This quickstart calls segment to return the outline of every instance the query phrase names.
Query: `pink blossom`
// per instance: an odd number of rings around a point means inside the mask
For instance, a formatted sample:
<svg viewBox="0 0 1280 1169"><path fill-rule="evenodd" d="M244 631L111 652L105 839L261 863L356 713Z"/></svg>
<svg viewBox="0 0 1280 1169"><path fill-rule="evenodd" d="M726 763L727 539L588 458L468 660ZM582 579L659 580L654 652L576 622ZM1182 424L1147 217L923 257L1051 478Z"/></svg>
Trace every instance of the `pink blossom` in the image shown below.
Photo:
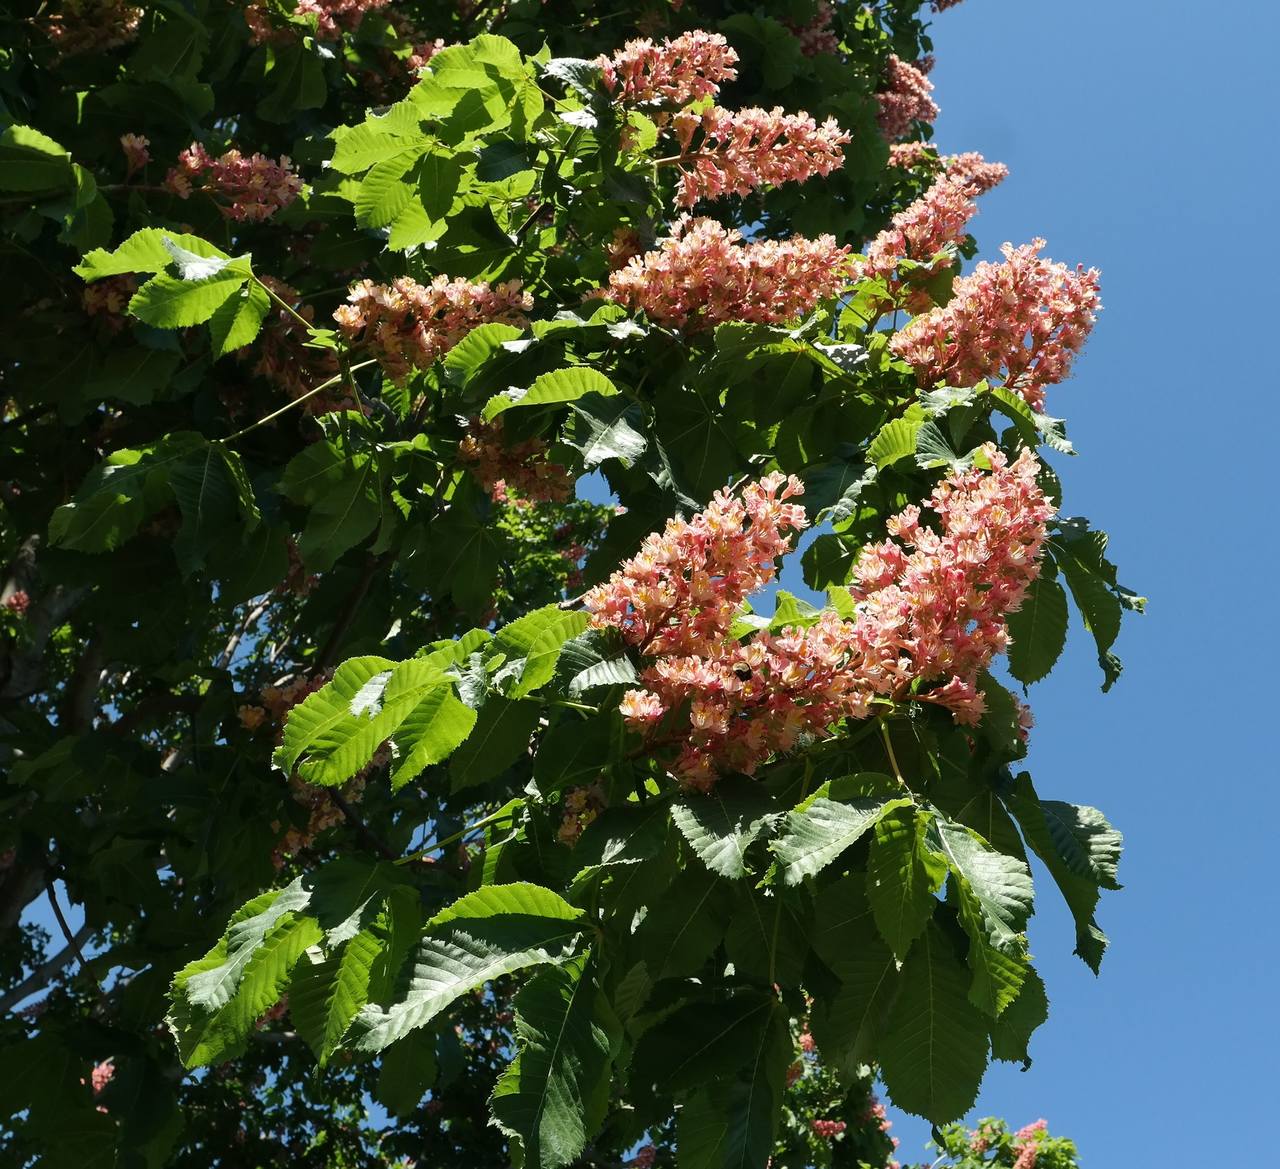
<svg viewBox="0 0 1280 1169"><path fill-rule="evenodd" d="M345 32L355 31L367 13L385 8L392 0L296 0L292 13L294 17L314 18L317 39L324 41L338 40ZM267 0L253 0L244 7L244 17L250 31L251 44L268 42L279 43L295 39L301 30L277 26L273 19L275 6Z"/></svg>
<svg viewBox="0 0 1280 1169"><path fill-rule="evenodd" d="M942 12L959 4L963 0L932 0L932 7L934 12Z"/></svg>
<svg viewBox="0 0 1280 1169"><path fill-rule="evenodd" d="M570 788L565 795L562 819L557 831L557 837L560 842L571 847L575 844L589 825L597 818L605 806L604 793L598 785Z"/></svg>
<svg viewBox="0 0 1280 1169"><path fill-rule="evenodd" d="M149 140L144 136L131 133L121 135L119 141L126 160L126 178L130 177L135 173L145 167L150 160L149 148Z"/></svg>
<svg viewBox="0 0 1280 1169"><path fill-rule="evenodd" d="M263 276L261 281L294 311L274 306L252 348L241 350L239 355L242 360L252 360L252 371L277 387L293 400L306 397L301 406L303 413L316 416L338 410L359 409L359 402L338 385L329 393L311 394L316 387L336 376L340 370L334 350L308 347L309 334L299 317L308 322L314 319L314 307L304 304L297 289L270 276Z"/></svg>
<svg viewBox="0 0 1280 1169"><path fill-rule="evenodd" d="M811 310L820 300L838 295L851 276L850 248L838 246L830 234L811 241L797 236L788 241L742 242L741 235L710 219L684 217L676 222L672 236L660 242L657 249L635 258L610 276L607 292L609 298L662 324L693 332L732 320L772 324L796 319Z"/></svg>
<svg viewBox="0 0 1280 1169"><path fill-rule="evenodd" d="M597 61L603 72L604 84L617 101L625 105L656 103L680 107L700 98L717 95L720 81L735 79L738 56L722 35L694 29L659 45L648 39L632 40L611 57L601 57Z"/></svg>
<svg viewBox="0 0 1280 1169"><path fill-rule="evenodd" d="M802 25L784 21L785 26L797 37L802 55L809 57L837 52L839 48L839 38L832 27L835 11L834 5L827 0L818 0L814 17L808 22Z"/></svg>
<svg viewBox="0 0 1280 1169"><path fill-rule="evenodd" d="M1070 271L1066 266L1040 257L1044 239L1019 247L1003 245L1004 263L980 262L971 274L955 281L951 302L916 317L890 340L890 349L914 368L921 386L943 381L954 386L970 386L983 379L999 379L1036 409L1043 407L1044 387L1065 380L1073 358L1083 346L1100 308L1098 269Z"/></svg>
<svg viewBox="0 0 1280 1169"><path fill-rule="evenodd" d="M544 458L548 446L543 440L535 438L508 445L503 440L503 419L499 417L487 423L473 417L458 449L459 460L496 502L511 502L509 492L514 491L526 501L564 501L572 496L573 480L566 468Z"/></svg>
<svg viewBox="0 0 1280 1169"><path fill-rule="evenodd" d="M919 141L890 144L890 166L898 169L936 171L940 169L946 176L975 188L979 194L989 191L1009 176L1008 168L1004 163L988 162L979 152L967 152L959 154L939 156L933 144Z"/></svg>
<svg viewBox="0 0 1280 1169"><path fill-rule="evenodd" d="M136 40L144 12L141 7L119 0L62 0L54 13L45 17L43 23L46 34L62 59L92 51L102 53Z"/></svg>
<svg viewBox="0 0 1280 1169"><path fill-rule="evenodd" d="M990 443L980 453L990 470L958 470L938 484L925 506L937 515L937 529L920 525L921 507L910 506L887 522L891 539L865 547L855 567L856 618L847 621L828 608L809 626L760 631L740 642L729 632L745 596L774 577L776 559L790 549L791 535L805 526L803 509L784 501L802 492L798 481L775 474L746 487L741 497L718 491L707 510L647 538L637 556L583 598L595 627L613 627L648 660L639 677L644 688L627 693L620 710L652 746L678 749L670 768L689 787L706 791L725 770L750 774L771 755L789 751L801 734L821 734L841 718L865 719L874 700L934 702L950 710L958 722L975 724L984 712L977 677L1009 643L1006 620L1039 572L1038 559L1054 509L1035 482L1040 463L1026 450L1012 464Z"/></svg>
<svg viewBox="0 0 1280 1169"><path fill-rule="evenodd" d="M128 324L126 315L129 302L139 286L134 274L122 274L101 279L86 285L81 295L82 305L87 315L96 318L108 333L116 334Z"/></svg>
<svg viewBox="0 0 1280 1169"><path fill-rule="evenodd" d="M916 122L933 124L940 111L930 95L934 88L920 68L903 61L895 55L890 55L885 72L883 90L875 94L879 109L878 122L882 132L888 140L893 141L906 136Z"/></svg>
<svg viewBox="0 0 1280 1169"><path fill-rule="evenodd" d="M729 194L744 195L763 186L805 181L816 174L825 177L844 164L843 148L852 138L832 116L820 125L807 113L785 114L780 106L770 110L754 107L731 111L715 105L700 114L682 112L672 119L681 154L675 160L680 172L676 206L690 208L700 199L715 199Z"/></svg>
<svg viewBox="0 0 1280 1169"><path fill-rule="evenodd" d="M837 1120L814 1119L810 1122L812 1130L816 1135L825 1140L830 1140L844 1132L847 1126L846 1122Z"/></svg>
<svg viewBox="0 0 1280 1169"><path fill-rule="evenodd" d="M114 1060L108 1059L95 1065L91 1073L91 1090L95 1096L100 1094L111 1081L115 1073Z"/></svg>
<svg viewBox="0 0 1280 1169"><path fill-rule="evenodd" d="M867 277L891 277L901 259L908 259L923 263L930 261L945 248L952 247L963 238L968 221L978 212L973 198L977 189L949 177L943 177L933 184L922 197L894 216L889 227L880 233L867 248L867 259L860 267L860 275ZM949 254L934 268L950 266L953 256Z"/></svg>
<svg viewBox="0 0 1280 1169"><path fill-rule="evenodd" d="M413 369L427 369L477 325L495 321L523 327L533 303L531 295L522 292L519 280L495 285L438 275L425 287L409 277L398 277L389 285L379 285L366 278L351 287L347 303L333 312L339 328L351 342L370 346L390 377L401 380Z"/></svg>
<svg viewBox="0 0 1280 1169"><path fill-rule="evenodd" d="M239 150L231 149L215 159L197 142L181 153L176 166L170 169L163 183L164 187L184 200L197 189L211 195L224 217L239 221L263 221L289 205L298 197L303 181L294 173L289 157L283 156L277 161L257 153L245 157Z"/></svg>
<svg viewBox="0 0 1280 1169"><path fill-rule="evenodd" d="M640 1169L651 1169L656 1159L657 1150L652 1143L647 1143L638 1149L629 1164Z"/></svg>

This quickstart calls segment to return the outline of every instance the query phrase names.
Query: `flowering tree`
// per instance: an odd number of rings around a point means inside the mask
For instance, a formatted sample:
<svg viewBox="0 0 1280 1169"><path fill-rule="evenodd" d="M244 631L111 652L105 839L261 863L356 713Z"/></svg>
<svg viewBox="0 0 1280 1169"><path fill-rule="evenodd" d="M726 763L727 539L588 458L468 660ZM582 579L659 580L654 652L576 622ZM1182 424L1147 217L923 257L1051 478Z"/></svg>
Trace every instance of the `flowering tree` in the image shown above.
<svg viewBox="0 0 1280 1169"><path fill-rule="evenodd" d="M989 1058L1022 1061L1049 1004L1023 932L1034 902L1027 852L1038 855L1075 915L1077 954L1097 971L1106 945L1094 909L1115 882L1121 838L1096 809L1040 797L1024 764L1032 715L1019 694L1054 667L1075 606L1111 685L1121 614L1143 602L1118 584L1102 532L1065 513L1051 459L1073 453L1050 404L1099 311L1098 273L1049 261L1038 239L963 273L978 196L1006 176L1000 164L934 147L926 17L920 3L646 3L601 16L586 0L394 6L386 0L70 0L17 6L0 17L7 66L0 162L4 273L20 310L4 354L1 869L5 1139L22 1163L432 1165L887 1165L894 1154L874 1075L895 1105L945 1125L970 1108ZM940 1131L941 1152L961 1164L1070 1166L1070 1143L988 1122L974 1134ZM789 555L816 603L772 588ZM63 936L54 942L25 911L49 899Z"/></svg>

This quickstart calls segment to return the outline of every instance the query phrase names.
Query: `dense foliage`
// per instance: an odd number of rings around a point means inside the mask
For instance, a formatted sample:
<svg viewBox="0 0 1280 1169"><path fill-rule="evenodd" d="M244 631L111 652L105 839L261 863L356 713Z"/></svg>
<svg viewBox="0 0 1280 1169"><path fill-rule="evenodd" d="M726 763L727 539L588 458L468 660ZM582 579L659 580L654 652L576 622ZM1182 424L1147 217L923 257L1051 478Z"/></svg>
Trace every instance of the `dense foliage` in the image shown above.
<svg viewBox="0 0 1280 1169"><path fill-rule="evenodd" d="M976 200L1004 168L932 147L927 18L918 1L640 3L600 12L584 0L393 4L383 0L69 0L12 5L0 17L0 262L14 312L2 356L0 718L1 1101L0 1136L17 1165L476 1165L885 1166L894 1154L873 1077L897 1106L946 1125L971 1107L989 1057L1022 1062L1049 1001L1026 951L1035 853L1076 917L1076 952L1096 971L1106 946L1094 909L1116 880L1121 838L1096 809L1040 797L1025 766L1030 713L1016 693L1050 673L1076 609L1112 684L1121 615L1142 602L1118 584L1102 531L1066 515L1051 459L1073 453L1051 405L1098 312L1098 274L1050 262L1037 239L962 275ZM1069 1169L1071 1143L994 1123L937 1134L954 1163ZM770 588L789 553L820 606ZM29 906L47 897L63 937L32 925Z"/></svg>

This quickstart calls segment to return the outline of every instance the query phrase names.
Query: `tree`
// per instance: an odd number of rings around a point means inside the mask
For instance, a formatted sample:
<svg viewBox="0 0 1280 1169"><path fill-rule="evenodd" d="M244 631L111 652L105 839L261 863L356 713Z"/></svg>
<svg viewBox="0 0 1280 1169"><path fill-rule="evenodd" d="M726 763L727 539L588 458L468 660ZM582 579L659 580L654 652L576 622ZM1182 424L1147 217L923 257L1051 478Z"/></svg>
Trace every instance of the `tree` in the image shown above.
<svg viewBox="0 0 1280 1169"><path fill-rule="evenodd" d="M962 275L975 199L1003 168L935 149L921 4L655 4L599 16L589 3L403 4L68 0L0 16L8 65L0 156L4 273L19 313L4 352L4 820L0 905L8 1010L53 984L45 999L4 1021L7 1142L25 1159L155 1165L373 1162L611 1164L633 1153L700 1166L888 1157L868 1092L877 1068L894 1103L944 1124L968 1110L989 1056L1020 1061L1048 1005L1022 933L1033 902L1027 849L1041 858L1076 916L1078 954L1096 970L1106 944L1093 911L1115 879L1121 839L1097 810L1040 798L1023 765L1029 713L1008 685L1042 679L1061 651L1074 604L1112 684L1120 616L1142 602L1118 584L1102 532L1060 514L1061 486L1046 460L1072 451L1045 402L1094 322L1098 275L1052 264L1033 243ZM751 607L804 526L820 529L800 562L823 607L779 591L772 617ZM23 912L60 885L85 919L51 940ZM796 1043L811 1032L826 1069L794 1078ZM369 1093L398 1119L386 1128L364 1122Z"/></svg>

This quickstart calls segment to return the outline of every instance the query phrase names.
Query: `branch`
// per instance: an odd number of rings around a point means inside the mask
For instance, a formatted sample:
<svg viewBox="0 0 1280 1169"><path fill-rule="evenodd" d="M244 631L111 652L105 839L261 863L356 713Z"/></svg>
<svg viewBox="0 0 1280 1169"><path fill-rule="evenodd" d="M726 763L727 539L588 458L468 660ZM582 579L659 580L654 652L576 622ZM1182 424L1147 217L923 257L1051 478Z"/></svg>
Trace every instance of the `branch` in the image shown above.
<svg viewBox="0 0 1280 1169"><path fill-rule="evenodd" d="M68 939L68 944L54 956L33 970L31 974L18 985L0 997L0 1013L6 1013L29 996L42 989L74 958L79 960L80 946L95 932L87 923Z"/></svg>

